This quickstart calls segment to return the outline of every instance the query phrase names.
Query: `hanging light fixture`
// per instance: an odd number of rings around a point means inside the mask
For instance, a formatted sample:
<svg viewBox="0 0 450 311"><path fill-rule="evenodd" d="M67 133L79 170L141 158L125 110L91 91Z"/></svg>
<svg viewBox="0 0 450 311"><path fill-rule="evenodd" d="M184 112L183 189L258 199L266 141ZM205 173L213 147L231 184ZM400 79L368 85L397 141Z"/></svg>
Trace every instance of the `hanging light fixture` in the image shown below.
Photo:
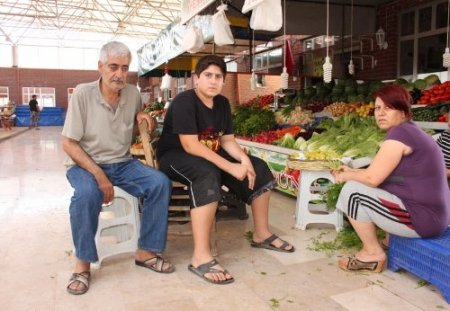
<svg viewBox="0 0 450 311"><path fill-rule="evenodd" d="M450 57L449 38L450 12L450 0L448 0L447 13L447 20L446 45L445 52L443 55L443 67L450 68Z"/></svg>
<svg viewBox="0 0 450 311"><path fill-rule="evenodd" d="M383 47L385 42L385 32L381 26L380 27L375 34L376 38L377 45L379 46L380 50L384 48Z"/></svg>
<svg viewBox="0 0 450 311"><path fill-rule="evenodd" d="M386 40L386 33L384 29L380 26L376 33L375 34L377 45L378 45L380 50L389 48L388 47L388 44ZM385 16L385 27L387 30L387 9L386 7Z"/></svg>
<svg viewBox="0 0 450 311"><path fill-rule="evenodd" d="M355 71L355 68L353 62L352 56L353 48L352 43L353 45L353 15L354 13L353 0L351 2L351 22L350 47L350 61L348 67L348 71L350 75L354 75Z"/></svg>
<svg viewBox="0 0 450 311"><path fill-rule="evenodd" d="M325 62L323 65L323 72L324 72L323 76L324 82L328 83L331 82L332 78L332 65L330 61L329 52L329 41L330 43L329 34L329 0L327 0L327 4L326 8L327 12L326 27L326 40L325 38L326 46L326 53Z"/></svg>
<svg viewBox="0 0 450 311"><path fill-rule="evenodd" d="M284 29L283 34L284 32L284 38L283 36L284 42L284 51L283 56L284 54L283 67L283 71L280 76L281 84L281 89L287 89L288 87L289 73L288 75L286 64L287 45L286 28L286 0L284 0L283 6L284 6L283 12L284 16L283 19L284 19L283 23Z"/></svg>

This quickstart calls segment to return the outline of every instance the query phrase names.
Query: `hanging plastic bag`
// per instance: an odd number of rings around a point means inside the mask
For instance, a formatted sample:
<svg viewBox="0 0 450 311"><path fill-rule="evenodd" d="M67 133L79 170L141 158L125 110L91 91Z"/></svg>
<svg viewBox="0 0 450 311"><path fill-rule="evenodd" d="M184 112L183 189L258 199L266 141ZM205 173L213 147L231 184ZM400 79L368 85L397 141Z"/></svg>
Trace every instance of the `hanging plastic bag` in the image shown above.
<svg viewBox="0 0 450 311"><path fill-rule="evenodd" d="M282 11L281 0L265 0L254 8L251 16L250 23L250 27L255 30L277 31L281 28L283 24Z"/></svg>
<svg viewBox="0 0 450 311"><path fill-rule="evenodd" d="M190 53L194 53L198 52L203 49L204 45L203 37L202 32L198 27L194 26L188 26L184 37L182 43L182 48Z"/></svg>
<svg viewBox="0 0 450 311"><path fill-rule="evenodd" d="M214 40L215 44L219 46L226 45L230 45L234 44L234 40L229 23L229 22L224 11L228 9L226 4L222 4L217 7L218 12L213 15L212 20L213 29L214 35Z"/></svg>
<svg viewBox="0 0 450 311"><path fill-rule="evenodd" d="M171 87L171 79L172 77L166 72L164 76L163 75L160 88L161 90L170 89Z"/></svg>
<svg viewBox="0 0 450 311"><path fill-rule="evenodd" d="M245 14L251 10L252 10L262 2L265 0L245 0L244 4L241 11L244 15Z"/></svg>

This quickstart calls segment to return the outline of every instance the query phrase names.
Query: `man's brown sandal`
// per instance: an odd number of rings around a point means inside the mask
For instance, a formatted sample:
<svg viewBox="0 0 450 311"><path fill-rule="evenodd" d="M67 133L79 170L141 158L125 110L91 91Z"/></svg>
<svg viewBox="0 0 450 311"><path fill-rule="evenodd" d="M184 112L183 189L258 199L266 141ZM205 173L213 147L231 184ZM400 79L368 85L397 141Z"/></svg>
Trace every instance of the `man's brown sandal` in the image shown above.
<svg viewBox="0 0 450 311"><path fill-rule="evenodd" d="M87 292L89 288L90 275L90 271L85 271L78 273L74 273L72 274L67 287L67 292L74 295L81 295ZM75 283L75 282L79 282L77 283L84 285L80 288L71 288L71 285Z"/></svg>
<svg viewBox="0 0 450 311"><path fill-rule="evenodd" d="M371 272L376 272L378 273L383 271L386 261L386 259L380 261L366 262L362 261L358 259L354 256L350 257L345 257L339 260L339 267L344 270L347 271L358 272L356 271Z"/></svg>

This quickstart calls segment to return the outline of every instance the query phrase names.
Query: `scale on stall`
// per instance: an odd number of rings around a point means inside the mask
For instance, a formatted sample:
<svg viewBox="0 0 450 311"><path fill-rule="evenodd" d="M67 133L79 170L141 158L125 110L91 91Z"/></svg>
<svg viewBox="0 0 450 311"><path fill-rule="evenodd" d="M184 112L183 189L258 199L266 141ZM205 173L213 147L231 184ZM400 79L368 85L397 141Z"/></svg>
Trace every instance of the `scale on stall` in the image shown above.
<svg viewBox="0 0 450 311"><path fill-rule="evenodd" d="M285 104L285 98L290 97L294 97L296 94L296 90L294 89L281 89L281 88L275 92L274 98L274 102L271 108L274 111L278 110L279 108L283 108L287 106L287 104Z"/></svg>

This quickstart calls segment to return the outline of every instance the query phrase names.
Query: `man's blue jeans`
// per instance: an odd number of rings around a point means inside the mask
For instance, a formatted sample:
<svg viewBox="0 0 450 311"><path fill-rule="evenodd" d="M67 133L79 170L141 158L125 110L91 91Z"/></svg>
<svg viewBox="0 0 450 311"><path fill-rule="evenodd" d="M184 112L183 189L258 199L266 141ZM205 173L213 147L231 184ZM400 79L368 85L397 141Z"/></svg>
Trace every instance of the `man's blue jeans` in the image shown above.
<svg viewBox="0 0 450 311"><path fill-rule="evenodd" d="M117 186L132 195L143 199L140 235L138 243L138 248L154 252L162 252L166 245L168 220L168 208L171 192L171 182L163 173L148 166L135 159L129 161L111 164L99 164L113 185ZM99 215L103 198L103 194L99 189L93 174L76 165L67 170L67 177L74 190L70 205L70 218L73 241L75 246L77 259L92 262L98 261L97 251L94 238L97 230Z"/></svg>

